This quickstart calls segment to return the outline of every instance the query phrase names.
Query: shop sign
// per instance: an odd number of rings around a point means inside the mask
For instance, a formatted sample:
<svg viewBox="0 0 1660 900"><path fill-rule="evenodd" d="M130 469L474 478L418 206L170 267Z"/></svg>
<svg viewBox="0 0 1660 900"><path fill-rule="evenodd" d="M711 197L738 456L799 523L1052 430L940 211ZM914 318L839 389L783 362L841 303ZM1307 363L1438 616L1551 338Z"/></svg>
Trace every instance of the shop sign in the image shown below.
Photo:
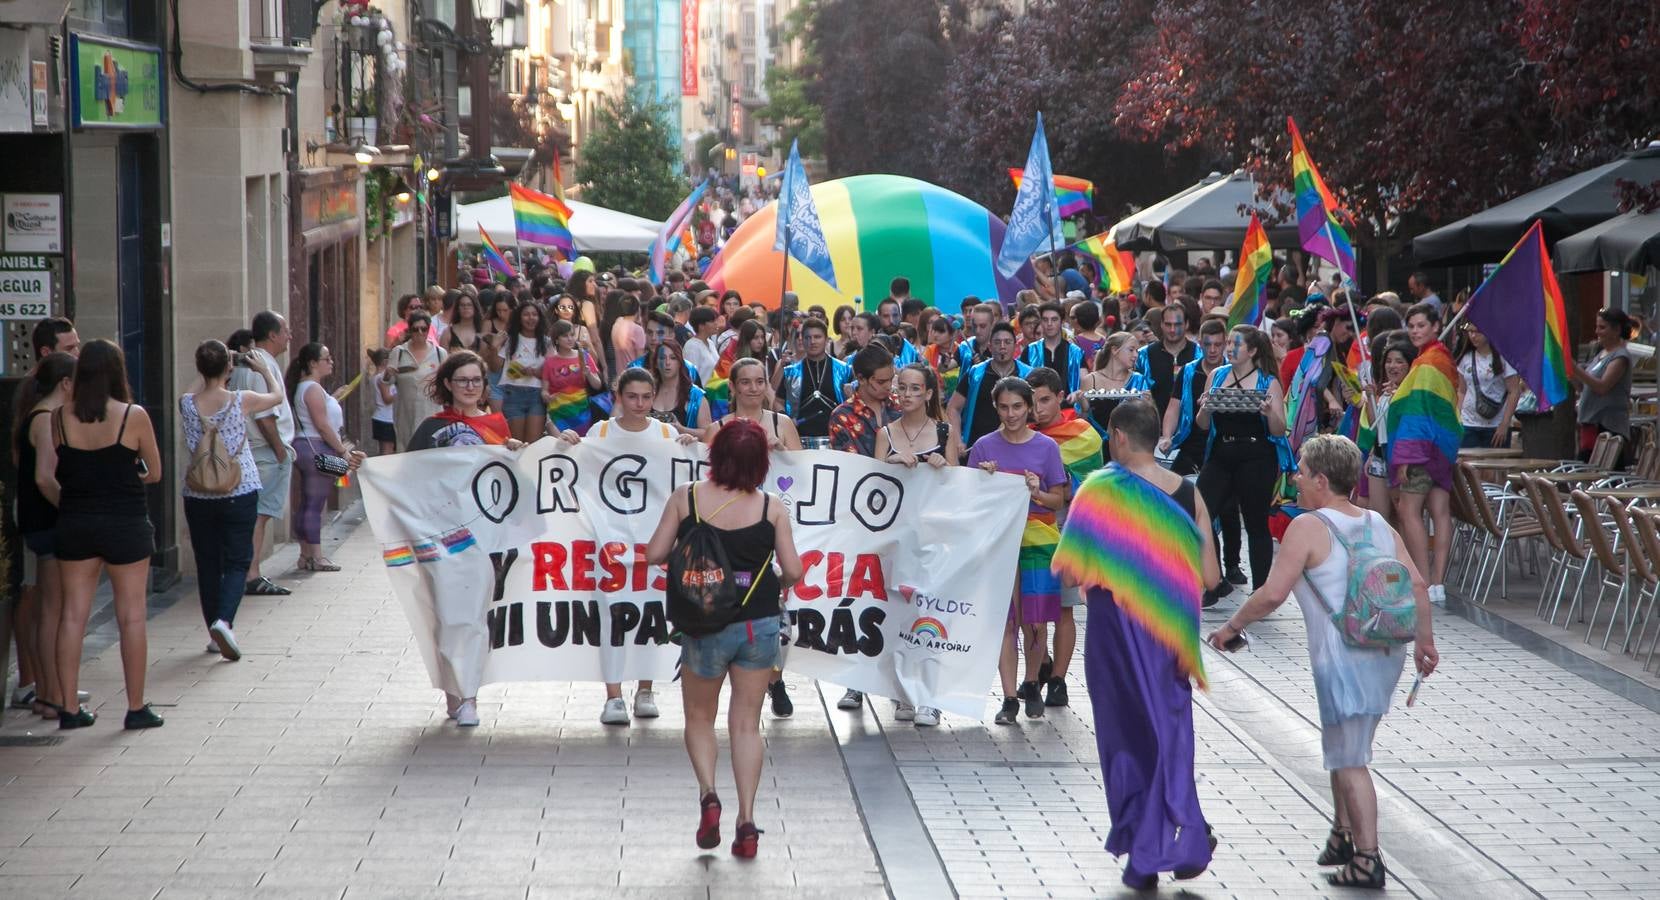
<svg viewBox="0 0 1660 900"><path fill-rule="evenodd" d="M0 194L0 212L3 216L0 232L3 236L0 245L7 252L33 252L62 253L62 231L61 196L56 194Z"/></svg>
<svg viewBox="0 0 1660 900"><path fill-rule="evenodd" d="M153 129L165 125L164 86L161 51L157 48L89 34L71 33L70 40L71 92L73 126L79 128Z"/></svg>
<svg viewBox="0 0 1660 900"><path fill-rule="evenodd" d="M318 187L305 191L302 203L302 230L353 220L358 217L357 187L355 180Z"/></svg>
<svg viewBox="0 0 1660 900"><path fill-rule="evenodd" d="M681 91L683 97L694 97L699 95L699 22L699 0L681 0L681 33L682 37L681 58Z"/></svg>
<svg viewBox="0 0 1660 900"><path fill-rule="evenodd" d="M0 255L0 320L36 320L50 316L52 297L50 262L44 256L22 255Z"/></svg>

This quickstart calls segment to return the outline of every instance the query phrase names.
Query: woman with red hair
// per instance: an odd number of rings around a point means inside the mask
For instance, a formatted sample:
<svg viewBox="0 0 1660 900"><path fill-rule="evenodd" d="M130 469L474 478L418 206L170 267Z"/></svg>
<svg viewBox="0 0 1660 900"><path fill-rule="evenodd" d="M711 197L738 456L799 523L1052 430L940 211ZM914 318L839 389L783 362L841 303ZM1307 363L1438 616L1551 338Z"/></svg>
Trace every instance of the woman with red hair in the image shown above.
<svg viewBox="0 0 1660 900"><path fill-rule="evenodd" d="M699 848L710 849L720 844L721 803L714 790L718 748L714 727L723 681L730 676L732 687L728 716L734 777L739 803L733 855L751 859L757 854L759 830L754 823L754 803L760 780L764 749L759 730L761 707L781 660L782 597L804 571L792 538L787 509L770 494L759 489L768 472L769 437L764 429L752 421L739 419L722 426L712 442L707 480L681 487L672 494L646 554L654 566L666 563L675 544L698 523L705 523L715 531L738 585L749 592L736 620L710 635L683 634L681 672L686 747L698 782L701 810L696 838ZM670 609L676 606L671 583Z"/></svg>

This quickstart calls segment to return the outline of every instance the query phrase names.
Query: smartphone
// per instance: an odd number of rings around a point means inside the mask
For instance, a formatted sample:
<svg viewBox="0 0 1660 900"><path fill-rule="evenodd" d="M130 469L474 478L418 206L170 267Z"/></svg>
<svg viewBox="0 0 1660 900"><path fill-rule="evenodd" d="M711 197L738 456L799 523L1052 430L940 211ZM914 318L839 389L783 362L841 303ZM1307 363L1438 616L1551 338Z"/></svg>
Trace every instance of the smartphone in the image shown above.
<svg viewBox="0 0 1660 900"><path fill-rule="evenodd" d="M1223 643L1223 648L1229 652L1236 652L1248 648L1250 642L1246 633L1242 631L1237 633L1235 637Z"/></svg>
<svg viewBox="0 0 1660 900"><path fill-rule="evenodd" d="M238 366L246 368L252 368L252 362L249 354L242 352L234 353L232 358L234 366Z"/></svg>

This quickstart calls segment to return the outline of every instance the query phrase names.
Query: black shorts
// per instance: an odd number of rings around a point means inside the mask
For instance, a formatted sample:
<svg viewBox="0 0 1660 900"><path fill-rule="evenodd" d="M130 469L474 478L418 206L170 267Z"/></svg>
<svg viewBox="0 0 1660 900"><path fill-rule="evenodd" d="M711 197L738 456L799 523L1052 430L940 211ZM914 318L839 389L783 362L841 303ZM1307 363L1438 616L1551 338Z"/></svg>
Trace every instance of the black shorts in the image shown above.
<svg viewBox="0 0 1660 900"><path fill-rule="evenodd" d="M377 442L388 442L394 444L395 450L396 436L396 431L394 423L377 420L371 420L372 436Z"/></svg>
<svg viewBox="0 0 1660 900"><path fill-rule="evenodd" d="M56 528L56 557L62 561L101 559L109 565L123 565L147 560L154 552L153 529L147 517L71 515L60 515Z"/></svg>

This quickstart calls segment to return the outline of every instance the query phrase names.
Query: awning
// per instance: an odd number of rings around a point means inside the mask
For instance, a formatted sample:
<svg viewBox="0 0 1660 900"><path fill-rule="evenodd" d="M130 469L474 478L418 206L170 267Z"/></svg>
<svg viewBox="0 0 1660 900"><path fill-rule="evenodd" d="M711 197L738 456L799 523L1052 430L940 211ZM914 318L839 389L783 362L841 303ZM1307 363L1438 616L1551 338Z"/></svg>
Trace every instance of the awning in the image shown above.
<svg viewBox="0 0 1660 900"><path fill-rule="evenodd" d="M1238 250L1243 243L1252 210L1272 206L1275 198L1258 201L1255 182L1241 170L1228 176L1213 173L1197 184L1128 217L1113 226L1111 234L1117 249L1131 251ZM1293 249L1297 244L1298 236L1295 220L1274 226L1266 226L1271 245L1279 249ZM1292 204L1291 195L1282 193L1277 198L1288 209Z"/></svg>
<svg viewBox="0 0 1660 900"><path fill-rule="evenodd" d="M1563 272L1608 271L1633 271L1641 273L1652 267L1660 267L1660 211L1645 214L1632 212L1617 216L1557 242L1554 251L1557 270Z"/></svg>
<svg viewBox="0 0 1660 900"><path fill-rule="evenodd" d="M1561 180L1415 238L1412 251L1417 263L1447 266L1499 261L1536 220L1541 221L1547 244L1551 244L1619 215L1615 181L1628 180L1646 184L1660 180L1660 146L1651 146L1604 165Z"/></svg>
<svg viewBox="0 0 1660 900"><path fill-rule="evenodd" d="M570 228L578 252L646 252L656 238L663 223L573 200L566 200L572 211ZM496 245L504 247L517 246L515 225L510 196L490 200L457 205L455 238L462 243L479 243L478 227L481 223Z"/></svg>

